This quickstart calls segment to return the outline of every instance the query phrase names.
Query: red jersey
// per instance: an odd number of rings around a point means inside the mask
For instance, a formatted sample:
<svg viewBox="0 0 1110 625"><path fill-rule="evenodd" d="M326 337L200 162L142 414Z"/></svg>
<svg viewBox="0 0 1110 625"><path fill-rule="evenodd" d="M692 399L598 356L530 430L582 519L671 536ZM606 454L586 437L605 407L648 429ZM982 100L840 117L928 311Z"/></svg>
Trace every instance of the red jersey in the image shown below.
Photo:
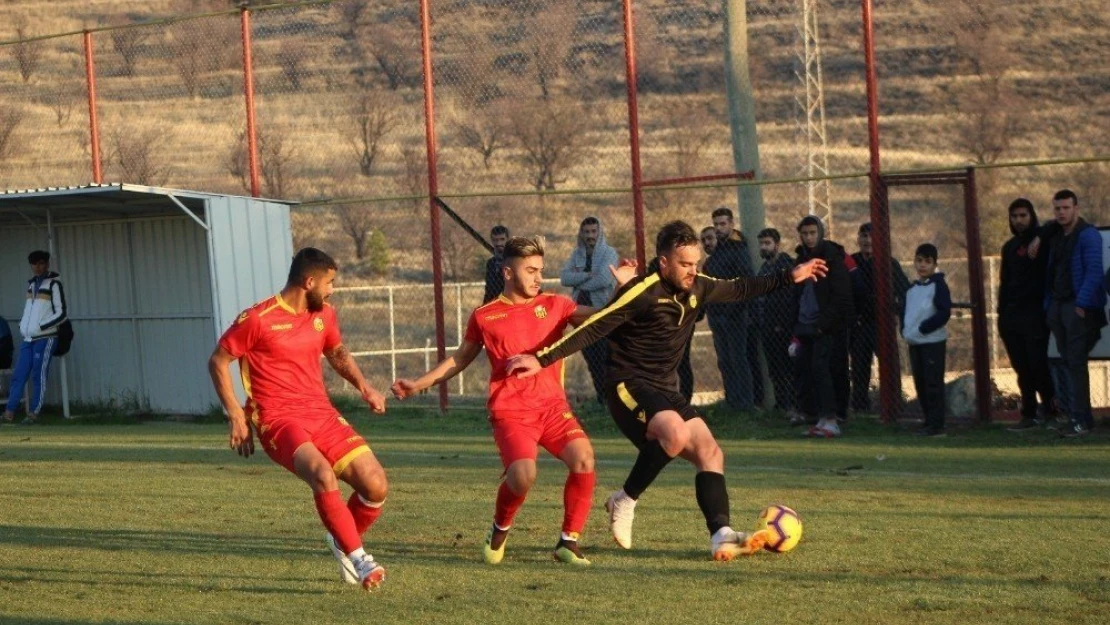
<svg viewBox="0 0 1110 625"><path fill-rule="evenodd" d="M336 414L324 385L321 358L322 353L339 345L342 339L335 310L327 303L320 312L305 311L297 314L278 294L265 300L244 311L220 339L218 344L239 360L243 385L248 397L248 408L257 407L261 417L275 415L320 418Z"/></svg>
<svg viewBox="0 0 1110 625"><path fill-rule="evenodd" d="M491 365L490 387L488 407L491 412L552 410L558 407L569 410L562 383L563 363L558 362L532 377L523 379L506 375L505 366L511 356L522 353L533 353L561 338L570 318L577 306L573 300L563 295L541 294L526 303L514 304L502 295L474 311L469 318L464 340L484 345Z"/></svg>

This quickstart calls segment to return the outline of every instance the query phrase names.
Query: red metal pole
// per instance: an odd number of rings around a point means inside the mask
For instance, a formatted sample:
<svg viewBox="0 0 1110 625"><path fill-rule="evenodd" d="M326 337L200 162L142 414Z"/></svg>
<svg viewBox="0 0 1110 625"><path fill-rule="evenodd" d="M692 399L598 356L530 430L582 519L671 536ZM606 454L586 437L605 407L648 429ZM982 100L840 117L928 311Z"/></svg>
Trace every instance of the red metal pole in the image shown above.
<svg viewBox="0 0 1110 625"><path fill-rule="evenodd" d="M870 160L869 174L870 190L870 207L875 275L880 385L880 403L881 417L884 422L891 422L897 419L901 408L901 385L897 347L894 323L893 290L891 269L892 263L890 244L891 237L888 195L881 176L881 164L878 119L878 89L874 49L874 32L872 12L872 0L862 0L863 40L866 74L867 112Z"/></svg>
<svg viewBox="0 0 1110 625"><path fill-rule="evenodd" d="M100 140L97 113L97 104L95 70L93 51L92 33L85 29L83 36L89 117L90 133L90 144L93 181L97 184L103 184L103 176L101 163Z"/></svg>
<svg viewBox="0 0 1110 625"><path fill-rule="evenodd" d="M970 294L972 306L972 330L976 399L979 420L984 423L991 421L992 393L990 378L990 362L987 320L987 302L984 285L982 247L981 243L975 167L968 167L965 188L965 221L969 267Z"/></svg>
<svg viewBox="0 0 1110 625"><path fill-rule="evenodd" d="M426 141L431 239L432 243L432 253L437 353L438 360L442 361L446 356L441 238L440 214L436 201L438 194L437 163L437 144L435 126L434 85L433 78L431 33L430 0L420 0L424 90ZM447 383L441 383L439 387L439 402L441 411L445 411L448 407Z"/></svg>
<svg viewBox="0 0 1110 625"><path fill-rule="evenodd" d="M249 176L251 197L260 197L259 169L254 94L250 12L248 7L244 6L241 11L241 36L243 48L244 90L246 110Z"/></svg>
<svg viewBox="0 0 1110 625"><path fill-rule="evenodd" d="M627 96L629 124L632 185L634 208L634 220L636 251L636 257L640 267L645 269L646 263L644 214L642 187L642 173L640 155L637 85L638 78L636 66L634 21L632 0L622 0L623 6Z"/></svg>

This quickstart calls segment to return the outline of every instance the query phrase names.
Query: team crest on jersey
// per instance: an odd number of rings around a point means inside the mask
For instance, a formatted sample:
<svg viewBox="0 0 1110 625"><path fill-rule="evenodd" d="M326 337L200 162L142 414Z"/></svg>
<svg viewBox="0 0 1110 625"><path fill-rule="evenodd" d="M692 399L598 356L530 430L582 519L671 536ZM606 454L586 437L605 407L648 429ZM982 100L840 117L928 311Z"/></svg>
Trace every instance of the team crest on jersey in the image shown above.
<svg viewBox="0 0 1110 625"><path fill-rule="evenodd" d="M321 332L324 330L324 321L318 317L313 320L313 326L316 331Z"/></svg>
<svg viewBox="0 0 1110 625"><path fill-rule="evenodd" d="M698 303L698 301L696 295L691 294L689 298L689 304L692 309L697 307Z"/></svg>
<svg viewBox="0 0 1110 625"><path fill-rule="evenodd" d="M239 324L243 322L247 319L249 315L249 311L243 311L236 321L236 324Z"/></svg>
<svg viewBox="0 0 1110 625"><path fill-rule="evenodd" d="M349 425L348 421L344 418L342 417L338 417L338 421L344 426L349 426Z"/></svg>
<svg viewBox="0 0 1110 625"><path fill-rule="evenodd" d="M546 308L542 305L537 305L534 309L534 313L537 318L542 319L546 318L548 312Z"/></svg>

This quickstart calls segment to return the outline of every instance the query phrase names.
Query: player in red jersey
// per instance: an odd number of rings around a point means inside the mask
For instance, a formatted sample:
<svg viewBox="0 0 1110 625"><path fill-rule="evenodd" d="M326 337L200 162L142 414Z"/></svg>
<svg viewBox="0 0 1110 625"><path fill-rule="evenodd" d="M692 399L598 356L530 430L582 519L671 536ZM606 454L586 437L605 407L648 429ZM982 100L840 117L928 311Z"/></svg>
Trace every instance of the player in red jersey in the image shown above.
<svg viewBox="0 0 1110 625"><path fill-rule="evenodd" d="M321 358L322 354L334 370L358 389L363 399L376 414L385 412L385 398L367 382L348 350L343 346L336 312L326 301L332 293L337 264L325 252L307 247L294 256L287 283L280 293L245 310L222 336L209 361L209 372L229 420L230 447L246 458L254 453L253 433L257 431L262 448L276 462L305 481L312 489L316 508L328 532L326 539L340 565L341 579L369 590L383 583L386 571L363 547L361 536L378 518L388 490L385 472L366 442L332 406L324 385ZM230 363L238 359L243 383L248 399L245 407L239 405L232 386ZM355 491L346 503L342 499L336 478L352 486Z"/></svg>
<svg viewBox="0 0 1110 625"><path fill-rule="evenodd" d="M574 565L589 565L577 543L591 509L595 480L593 447L569 406L562 385L562 366L553 367L534 378L518 379L504 373L507 359L518 352L536 350L561 338L568 323L578 325L596 310L578 305L566 296L541 293L544 247L542 239L515 237L506 244L502 271L506 282L501 296L471 313L464 339L455 354L415 380L397 379L391 389L400 400L447 380L466 369L485 346L491 365L490 388L488 406L493 433L506 472L497 494L493 524L485 540L483 551L485 562L496 565L503 559L507 534L536 477L536 461L539 445L566 464L569 471L564 490L564 516L561 534L553 553L555 560ZM624 263L621 269L610 269L621 283L633 278L636 266Z"/></svg>

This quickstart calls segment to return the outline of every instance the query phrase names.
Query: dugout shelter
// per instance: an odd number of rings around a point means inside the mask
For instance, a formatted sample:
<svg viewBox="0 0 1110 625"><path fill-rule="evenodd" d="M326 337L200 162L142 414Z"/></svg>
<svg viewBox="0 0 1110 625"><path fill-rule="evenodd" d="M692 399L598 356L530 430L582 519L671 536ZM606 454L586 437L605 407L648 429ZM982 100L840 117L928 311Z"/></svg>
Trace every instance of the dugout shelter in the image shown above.
<svg viewBox="0 0 1110 625"><path fill-rule="evenodd" d="M46 402L61 405L68 417L70 401L131 407L163 413L200 414L218 404L207 370L207 360L219 335L243 309L275 293L284 283L293 252L289 208L292 202L116 183L75 187L0 192L0 315L12 328L17 344L27 278L31 277L26 255L37 248L51 251L51 270L59 272L75 334L72 352L52 366Z"/></svg>

